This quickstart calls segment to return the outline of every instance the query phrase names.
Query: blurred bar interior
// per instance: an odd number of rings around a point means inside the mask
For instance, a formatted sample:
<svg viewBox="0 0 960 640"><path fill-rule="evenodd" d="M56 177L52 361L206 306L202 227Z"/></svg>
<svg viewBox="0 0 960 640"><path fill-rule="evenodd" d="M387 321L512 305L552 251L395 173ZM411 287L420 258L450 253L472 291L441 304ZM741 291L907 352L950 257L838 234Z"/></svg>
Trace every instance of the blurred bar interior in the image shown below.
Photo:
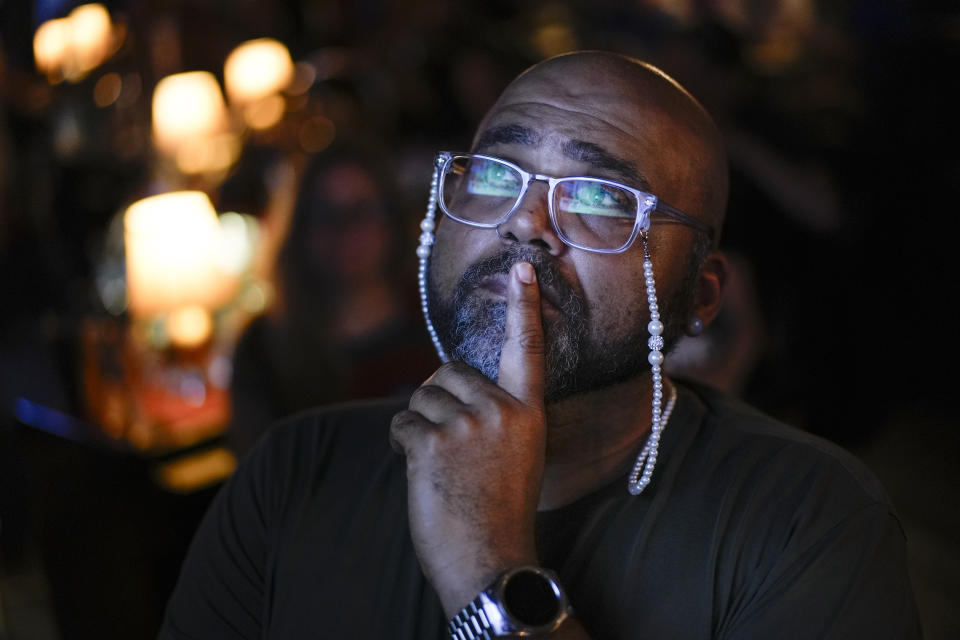
<svg viewBox="0 0 960 640"><path fill-rule="evenodd" d="M666 0L598 1L286 0L124 0L88 4L66 0L0 0L0 350L0 639L153 638L190 535L217 488L270 421L315 404L411 390L436 366L417 316L413 251L435 150L468 147L473 128L509 79L543 57L579 48L610 48L652 61L687 85L714 115L727 138L732 167L731 209L725 241L734 268L728 307L710 336L679 347L672 369L742 395L765 410L851 448L875 468L901 510L910 539L914 579L929 639L960 635L960 516L956 504L958 446L950 349L918 344L955 334L955 314L934 313L956 250L925 222L957 205L942 194L958 184L956 70L960 49L960 10L953 2L882 0Z"/></svg>

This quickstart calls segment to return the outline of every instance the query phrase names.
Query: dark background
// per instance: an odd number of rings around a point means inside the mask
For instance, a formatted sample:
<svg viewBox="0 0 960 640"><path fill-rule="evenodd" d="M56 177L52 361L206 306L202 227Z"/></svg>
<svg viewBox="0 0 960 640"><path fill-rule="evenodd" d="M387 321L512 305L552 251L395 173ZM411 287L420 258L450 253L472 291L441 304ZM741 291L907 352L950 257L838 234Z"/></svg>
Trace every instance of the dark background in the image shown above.
<svg viewBox="0 0 960 640"><path fill-rule="evenodd" d="M736 258L759 305L750 322L749 352L730 387L765 411L854 449L887 485L908 532L913 576L928 638L956 637L960 630L960 511L956 494L960 448L956 431L956 216L960 176L957 81L960 58L960 11L953 2L883 0L624 2L391 1L133 0L104 3L129 32L120 52L80 83L51 86L33 69L32 35L40 21L69 12L74 3L0 0L0 412L0 562L0 638L151 637L186 543L213 490L178 496L157 488L137 457L39 432L16 419L15 404L22 397L82 420L77 364L79 327L86 318L104 315L93 282L108 222L150 180L149 96L158 78L180 70L205 69L219 74L227 52L245 39L270 35L287 43L295 60L341 61L334 74L312 86L310 103L337 124L338 136L361 136L373 142L397 182L411 256L435 150L467 148L473 127L509 78L547 55L577 48L611 49L650 60L678 79L711 110L729 142L733 185L724 245ZM97 78L108 71L139 74L143 94L124 107L98 108L89 97ZM252 204L264 198L257 157L245 156L230 196ZM278 137L258 141L264 156L290 151ZM175 45L158 45L173 32Z"/></svg>

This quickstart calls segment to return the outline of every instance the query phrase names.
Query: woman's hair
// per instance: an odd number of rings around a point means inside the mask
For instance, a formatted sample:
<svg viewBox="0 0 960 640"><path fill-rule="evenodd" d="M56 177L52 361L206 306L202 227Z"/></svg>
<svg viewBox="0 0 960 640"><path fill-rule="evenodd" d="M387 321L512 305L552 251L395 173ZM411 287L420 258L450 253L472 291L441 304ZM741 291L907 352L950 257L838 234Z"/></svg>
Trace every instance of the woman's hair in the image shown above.
<svg viewBox="0 0 960 640"><path fill-rule="evenodd" d="M369 179L375 191L378 217L386 228L387 242L379 276L389 281L395 281L406 274L406 270L397 268L398 263L405 263L402 253L408 234L392 179L384 169L381 158L385 155L374 147L355 142L347 143L340 142L309 158L302 171L289 229L278 254L275 281L277 293L277 310L285 323L316 323L343 293L344 284L335 272L320 272L311 266L311 252L317 249L310 244L310 230L327 224L333 230L344 224L343 213L335 210L336 205L325 197L324 177L330 172L343 167L359 168Z"/></svg>

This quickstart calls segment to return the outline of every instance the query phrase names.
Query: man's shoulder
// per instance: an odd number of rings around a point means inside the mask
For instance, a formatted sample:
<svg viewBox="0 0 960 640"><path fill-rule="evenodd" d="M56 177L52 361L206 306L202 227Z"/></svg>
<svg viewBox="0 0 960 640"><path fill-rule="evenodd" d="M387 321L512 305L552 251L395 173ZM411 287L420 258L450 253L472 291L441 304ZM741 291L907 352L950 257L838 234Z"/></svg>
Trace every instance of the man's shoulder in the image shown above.
<svg viewBox="0 0 960 640"><path fill-rule="evenodd" d="M343 402L309 409L280 420L268 431L255 448L254 455L273 459L310 458L325 455L335 449L353 456L378 456L389 450L389 426L393 415L407 406L408 398L400 396L368 400Z"/></svg>
<svg viewBox="0 0 960 640"><path fill-rule="evenodd" d="M846 485L852 493L860 495L865 502L889 503L885 490L865 464L848 451L824 438L785 423L734 397L706 386L684 383L704 406L704 415L699 436L717 449L717 455L727 456L758 472L797 476L808 474L830 477L834 487Z"/></svg>
<svg viewBox="0 0 960 640"><path fill-rule="evenodd" d="M276 427L277 433L290 432L294 433L319 429L334 429L348 427L361 429L381 425L385 419L388 423L394 414L407 406L410 397L404 396L392 396L373 399L347 401L310 408L280 420Z"/></svg>

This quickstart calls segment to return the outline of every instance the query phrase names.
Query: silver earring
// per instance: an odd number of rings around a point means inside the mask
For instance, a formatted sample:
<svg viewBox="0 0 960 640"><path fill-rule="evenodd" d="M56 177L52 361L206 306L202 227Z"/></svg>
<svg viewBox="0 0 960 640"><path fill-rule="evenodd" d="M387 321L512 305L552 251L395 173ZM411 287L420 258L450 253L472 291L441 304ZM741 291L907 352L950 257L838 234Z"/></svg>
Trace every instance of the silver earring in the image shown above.
<svg viewBox="0 0 960 640"><path fill-rule="evenodd" d="M698 336L702 333L703 329L703 323L700 317L694 316L689 320L686 331L689 336L694 337Z"/></svg>

